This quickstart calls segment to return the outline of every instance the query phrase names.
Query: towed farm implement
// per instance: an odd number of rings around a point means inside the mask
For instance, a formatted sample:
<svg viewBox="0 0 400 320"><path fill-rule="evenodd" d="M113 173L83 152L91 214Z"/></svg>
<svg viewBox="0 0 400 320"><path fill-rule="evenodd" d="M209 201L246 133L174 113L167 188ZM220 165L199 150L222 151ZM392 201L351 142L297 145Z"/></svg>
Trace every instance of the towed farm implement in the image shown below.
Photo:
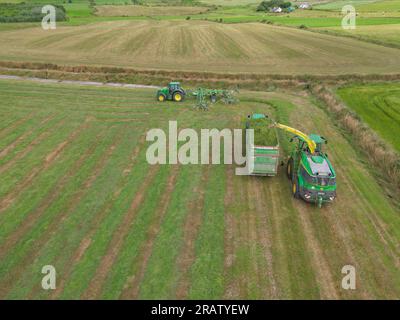
<svg viewBox="0 0 400 320"><path fill-rule="evenodd" d="M191 93L197 99L195 107L201 110L208 110L209 102L215 103L219 100L226 104L233 104L238 102L238 101L234 94L234 90L209 89L201 88L197 88L196 90L192 90Z"/></svg>
<svg viewBox="0 0 400 320"><path fill-rule="evenodd" d="M157 100L160 102L168 101L181 102L188 96L196 97L196 105L193 107L203 110L208 110L209 102L215 103L219 100L226 104L230 104L237 103L238 101L234 94L235 90L210 89L204 88L199 88L192 90L184 90L181 86L180 82L170 82L167 86L162 88L157 91L156 96Z"/></svg>

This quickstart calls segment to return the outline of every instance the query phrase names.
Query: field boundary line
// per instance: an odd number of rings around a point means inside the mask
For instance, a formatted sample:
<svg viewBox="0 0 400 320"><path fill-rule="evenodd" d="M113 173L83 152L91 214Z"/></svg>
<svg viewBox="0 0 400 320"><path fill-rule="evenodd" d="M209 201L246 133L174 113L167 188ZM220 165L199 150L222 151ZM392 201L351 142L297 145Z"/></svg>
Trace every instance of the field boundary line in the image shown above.
<svg viewBox="0 0 400 320"><path fill-rule="evenodd" d="M332 92L332 90L323 85L310 86L310 94L318 100L322 104L321 108L326 110L329 116L335 120L341 127L343 127L350 136L354 138L356 149L365 155L369 162L373 167L377 167L384 176L387 183L393 186L397 194L400 194L400 155L387 143L382 139L365 123L357 118L353 112Z"/></svg>
<svg viewBox="0 0 400 320"><path fill-rule="evenodd" d="M161 87L152 85L138 84L132 84L112 82L102 82L92 81L70 80L61 80L44 78L36 77L29 77L10 75L4 75L0 74L0 79L7 80L14 80L31 81L43 83L56 84L68 84L73 85L92 86L101 87L101 86L121 88L141 88L158 89Z"/></svg>

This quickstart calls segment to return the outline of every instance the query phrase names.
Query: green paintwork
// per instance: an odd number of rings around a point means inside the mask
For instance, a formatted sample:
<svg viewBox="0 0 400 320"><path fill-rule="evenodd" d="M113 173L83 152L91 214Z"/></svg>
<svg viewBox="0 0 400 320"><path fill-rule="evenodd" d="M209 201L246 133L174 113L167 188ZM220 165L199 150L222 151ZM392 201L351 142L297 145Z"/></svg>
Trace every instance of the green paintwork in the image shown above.
<svg viewBox="0 0 400 320"><path fill-rule="evenodd" d="M156 94L156 97L158 101L166 101L166 100L171 101L182 102L184 99L186 95L185 91L181 86L179 82L170 82L167 87L164 87L158 90ZM181 95L182 99L178 100L174 99L174 95L178 93ZM161 100L160 100L160 96L161 96L165 97Z"/></svg>
<svg viewBox="0 0 400 320"><path fill-rule="evenodd" d="M252 150L254 153L254 167L250 173L251 175L274 176L277 174L279 159L279 146L277 143L276 145L266 146L256 145L252 146ZM263 114L254 113L250 116L250 120L258 120L268 118ZM252 129L252 122L247 120L246 125L246 129ZM271 129L274 133L276 135L276 129ZM251 154L246 156L251 157Z"/></svg>
<svg viewBox="0 0 400 320"><path fill-rule="evenodd" d="M293 184L297 182L298 197L299 196L306 201L316 203L319 207L326 202L332 202L336 197L336 174L328 158L327 154L322 151L322 144L327 141L322 137L314 134L308 136L317 143L317 155L311 155L308 151L307 146L303 140L299 138L296 147L292 150L289 161L293 160L293 167L291 179ZM320 175L313 171L313 168L324 169L324 171L319 171Z"/></svg>

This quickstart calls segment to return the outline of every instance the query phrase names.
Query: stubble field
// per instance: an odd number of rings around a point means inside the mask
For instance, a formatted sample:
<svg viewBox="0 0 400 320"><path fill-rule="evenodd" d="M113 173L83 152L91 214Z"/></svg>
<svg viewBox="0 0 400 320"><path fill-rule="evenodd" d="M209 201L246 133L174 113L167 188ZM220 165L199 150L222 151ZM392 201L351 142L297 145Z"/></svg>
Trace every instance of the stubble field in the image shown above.
<svg viewBox="0 0 400 320"><path fill-rule="evenodd" d="M40 27L4 31L0 32L0 41L6 45L0 47L0 61L49 61L60 64L77 64L119 66L152 69L204 71L230 73L243 72L292 75L293 74L350 74L393 73L400 72L400 56L397 49L389 48L353 39L308 32L303 30L256 23L236 24L221 24L204 21L111 21L73 27L60 27L50 32L43 31Z"/></svg>

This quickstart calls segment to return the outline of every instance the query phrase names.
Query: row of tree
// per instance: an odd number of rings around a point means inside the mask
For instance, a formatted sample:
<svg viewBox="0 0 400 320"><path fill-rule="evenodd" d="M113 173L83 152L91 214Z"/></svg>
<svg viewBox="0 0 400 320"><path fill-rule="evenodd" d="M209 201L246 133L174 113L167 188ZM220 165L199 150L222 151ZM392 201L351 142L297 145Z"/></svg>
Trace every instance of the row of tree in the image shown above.
<svg viewBox="0 0 400 320"><path fill-rule="evenodd" d="M268 11L272 8L276 7L280 7L283 9L288 8L292 6L291 2L289 2L282 0L272 0L268 1L262 1L257 8L257 11Z"/></svg>
<svg viewBox="0 0 400 320"><path fill-rule="evenodd" d="M42 11L43 4L12 3L0 3L0 23L19 22L40 22L45 15ZM67 18L66 12L64 7L60 5L53 5L56 9L56 13L57 21L65 21Z"/></svg>

